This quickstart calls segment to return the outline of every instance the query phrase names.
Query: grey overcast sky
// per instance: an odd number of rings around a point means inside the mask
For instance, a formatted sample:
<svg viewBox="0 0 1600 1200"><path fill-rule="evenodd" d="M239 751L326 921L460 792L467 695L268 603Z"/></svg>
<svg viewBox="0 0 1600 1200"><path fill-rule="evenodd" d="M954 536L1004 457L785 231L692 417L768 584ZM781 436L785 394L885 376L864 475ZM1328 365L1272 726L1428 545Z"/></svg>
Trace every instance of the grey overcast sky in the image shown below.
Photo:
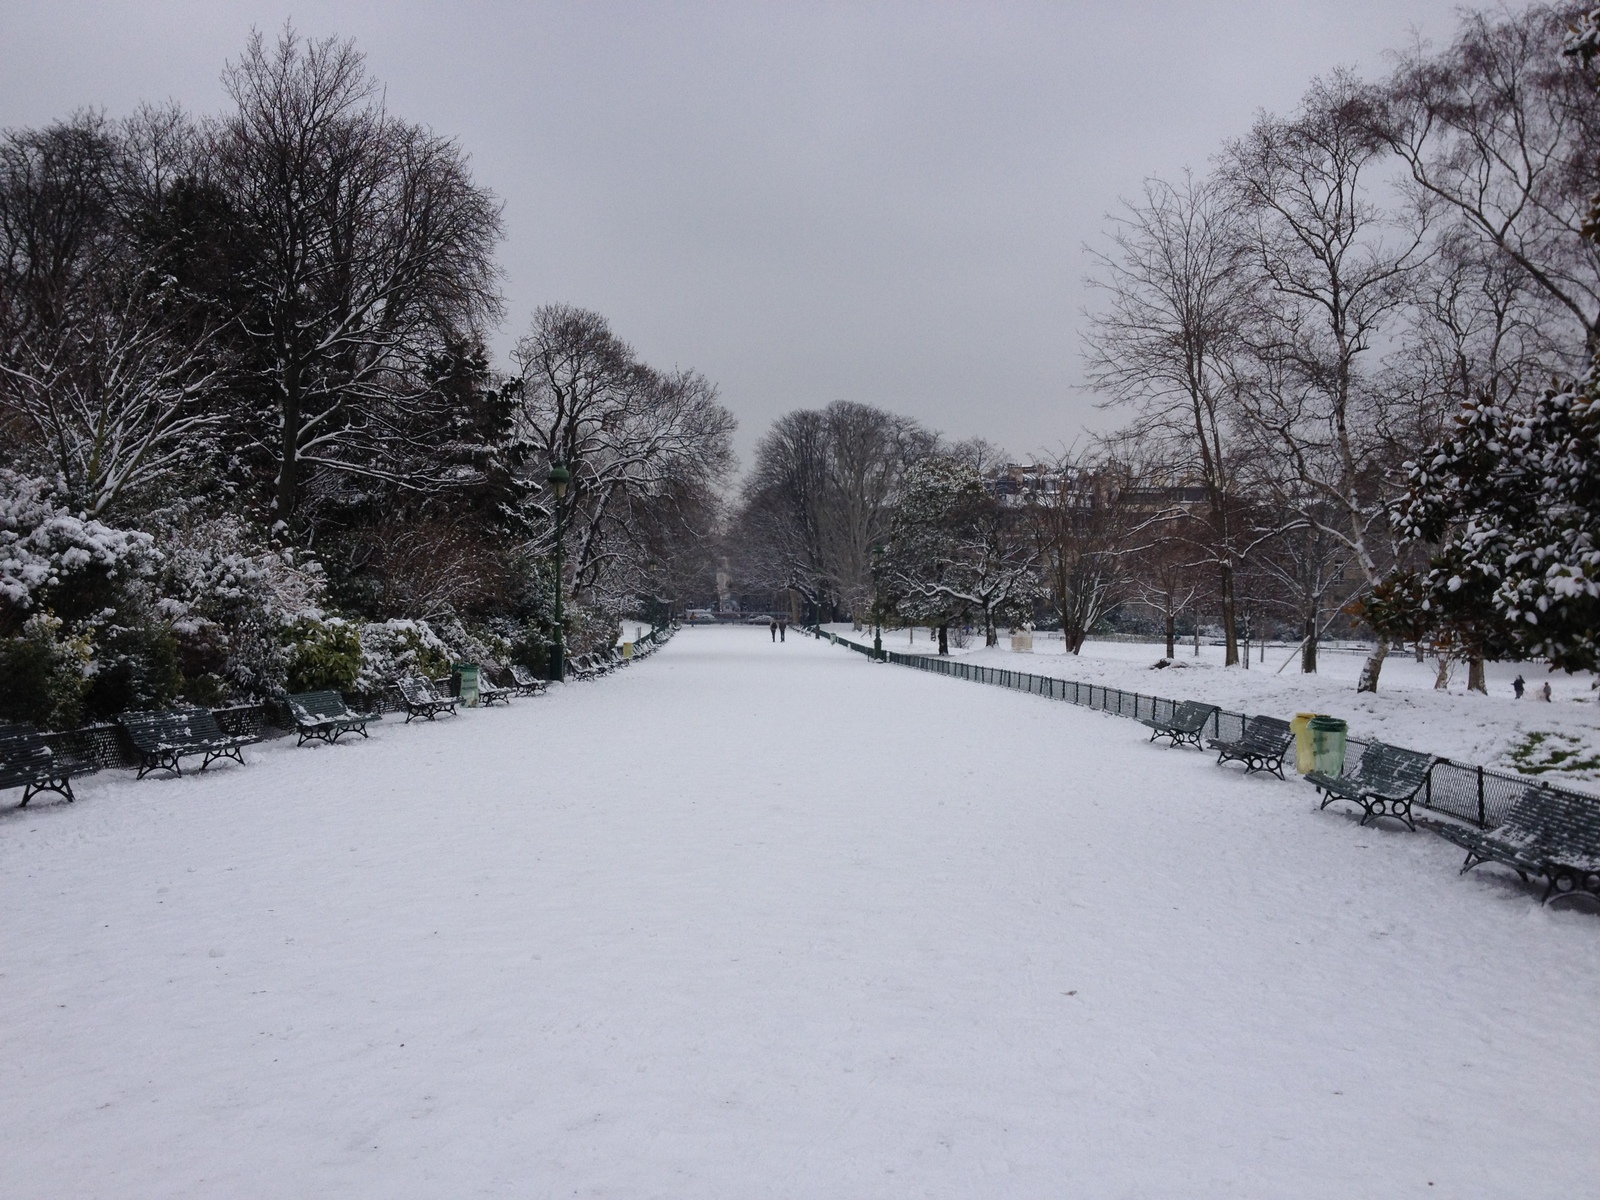
<svg viewBox="0 0 1600 1200"><path fill-rule="evenodd" d="M142 100L175 99L196 112L221 110L220 70L255 26L274 34L288 17L304 36L353 36L397 114L457 138L472 155L477 179L504 199L507 239L501 251L508 318L493 342L502 355L537 304L556 301L598 309L653 364L694 366L716 381L738 421L741 458L777 414L847 398L910 414L956 438L980 434L1020 455L1053 449L1108 420L1079 385L1086 243L1101 239L1104 214L1148 176L1198 168L1259 109L1287 110L1314 75L1343 64L1374 74L1414 30L1438 42L1450 37L1456 5L1438 0L900 4L315 3L0 1L0 126L35 126L87 105L124 115Z"/></svg>

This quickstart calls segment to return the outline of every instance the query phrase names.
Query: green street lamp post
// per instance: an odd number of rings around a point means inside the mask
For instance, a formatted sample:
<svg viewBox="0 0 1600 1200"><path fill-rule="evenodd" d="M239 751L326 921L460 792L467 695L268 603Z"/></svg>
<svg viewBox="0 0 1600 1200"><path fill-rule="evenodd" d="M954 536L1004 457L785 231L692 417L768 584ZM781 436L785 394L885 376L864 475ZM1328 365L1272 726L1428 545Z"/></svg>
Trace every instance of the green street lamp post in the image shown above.
<svg viewBox="0 0 1600 1200"><path fill-rule="evenodd" d="M551 466L548 479L555 495L555 600L554 609L555 639L550 662L549 677L552 681L564 682L564 642L565 638L563 608L563 501L571 476L565 464L558 462Z"/></svg>

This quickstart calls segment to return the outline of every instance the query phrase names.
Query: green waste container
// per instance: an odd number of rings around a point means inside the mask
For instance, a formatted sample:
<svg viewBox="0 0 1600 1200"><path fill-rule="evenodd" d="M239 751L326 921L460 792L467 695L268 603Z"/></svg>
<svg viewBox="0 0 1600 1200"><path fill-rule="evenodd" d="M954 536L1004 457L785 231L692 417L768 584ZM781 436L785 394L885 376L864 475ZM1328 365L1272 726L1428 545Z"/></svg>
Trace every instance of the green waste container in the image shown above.
<svg viewBox="0 0 1600 1200"><path fill-rule="evenodd" d="M1348 727L1346 721L1332 716L1316 716L1309 722L1309 729L1315 770L1326 775L1334 776L1340 773L1344 764Z"/></svg>
<svg viewBox="0 0 1600 1200"><path fill-rule="evenodd" d="M1296 771L1303 776L1315 769L1312 741L1309 728L1310 722L1320 714L1303 712L1296 714L1289 724L1295 740Z"/></svg>
<svg viewBox="0 0 1600 1200"><path fill-rule="evenodd" d="M469 707L476 707L479 703L479 676L480 668L478 664L456 663L452 668L457 684L456 692L462 704Z"/></svg>

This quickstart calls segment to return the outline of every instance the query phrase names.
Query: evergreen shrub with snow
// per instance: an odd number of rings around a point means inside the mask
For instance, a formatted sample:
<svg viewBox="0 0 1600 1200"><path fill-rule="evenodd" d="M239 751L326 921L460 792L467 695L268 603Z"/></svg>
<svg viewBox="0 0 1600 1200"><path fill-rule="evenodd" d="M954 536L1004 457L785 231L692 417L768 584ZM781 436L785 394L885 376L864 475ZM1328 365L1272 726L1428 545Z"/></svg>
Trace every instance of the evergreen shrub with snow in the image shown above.
<svg viewBox="0 0 1600 1200"><path fill-rule="evenodd" d="M63 636L63 621L39 612L26 620L19 635L0 640L0 721L23 721L47 729L64 729L79 725L91 679L86 672L91 659L91 647L86 637Z"/></svg>
<svg viewBox="0 0 1600 1200"><path fill-rule="evenodd" d="M387 621L365 624L360 630L361 665L353 690L367 696L379 695L403 677L414 675L436 678L448 672L452 661L451 649L425 620L392 619Z"/></svg>
<svg viewBox="0 0 1600 1200"><path fill-rule="evenodd" d="M1492 618L1496 625L1493 649L1524 657L1541 657L1568 671L1600 669L1600 376L1593 367L1581 381L1546 392L1529 413L1517 415L1488 402L1467 404L1439 452L1410 465L1410 492L1400 512L1406 533L1440 545L1428 572L1424 606L1444 621Z"/></svg>
<svg viewBox="0 0 1600 1200"><path fill-rule="evenodd" d="M287 652L285 688L291 693L327 690L353 691L362 670L363 661L361 636L357 627L342 619L304 616L285 626L283 637Z"/></svg>

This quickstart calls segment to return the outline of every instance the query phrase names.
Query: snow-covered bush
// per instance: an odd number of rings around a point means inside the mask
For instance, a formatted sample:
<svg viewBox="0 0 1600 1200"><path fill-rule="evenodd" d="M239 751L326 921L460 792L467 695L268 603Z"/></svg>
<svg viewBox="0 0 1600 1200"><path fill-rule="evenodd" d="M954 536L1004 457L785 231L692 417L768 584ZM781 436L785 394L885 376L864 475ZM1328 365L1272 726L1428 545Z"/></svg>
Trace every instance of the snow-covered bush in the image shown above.
<svg viewBox="0 0 1600 1200"><path fill-rule="evenodd" d="M27 619L19 636L0 639L0 720L25 721L48 729L68 729L81 722L84 699L90 683L87 673L92 652L87 637L63 636L63 621L42 612Z"/></svg>
<svg viewBox="0 0 1600 1200"><path fill-rule="evenodd" d="M93 661L89 664L90 684L85 701L85 718L96 720L110 719L122 711L158 709L170 706L183 691L184 681L180 666L178 641L167 623L130 604L93 629Z"/></svg>
<svg viewBox="0 0 1600 1200"><path fill-rule="evenodd" d="M430 622L455 661L503 663L509 659L511 647L509 640L489 628L481 626L470 626L455 618Z"/></svg>
<svg viewBox="0 0 1600 1200"><path fill-rule="evenodd" d="M66 508L64 495L57 483L0 468L0 632L17 630L35 612L52 611L70 623L114 604L117 587L148 574L156 558L150 534L119 529L76 515Z"/></svg>
<svg viewBox="0 0 1600 1200"><path fill-rule="evenodd" d="M448 673L452 659L450 648L426 621L393 619L361 626L359 636L361 667L353 690L365 695L377 695L406 675L421 675L432 678Z"/></svg>
<svg viewBox="0 0 1600 1200"><path fill-rule="evenodd" d="M203 689L205 676L213 677L226 691L261 698L281 692L290 666L283 629L302 617L317 618L323 585L322 569L316 562L261 545L249 527L231 516L171 528L162 538L163 564L157 583L159 613L169 621L178 640L185 678L191 687Z"/></svg>
<svg viewBox="0 0 1600 1200"><path fill-rule="evenodd" d="M1400 526L1409 536L1439 544L1427 575L1426 607L1443 622L1481 626L1481 639L1490 649L1520 657L1541 657L1568 671L1600 668L1600 374L1593 368L1581 381L1546 393L1527 414L1517 415L1488 402L1466 404L1442 447L1429 457L1409 465L1411 490L1398 512Z"/></svg>
<svg viewBox="0 0 1600 1200"><path fill-rule="evenodd" d="M284 627L283 638L286 649L286 689L292 693L326 690L348 691L353 689L361 673L363 663L361 638L357 627L342 619L302 616Z"/></svg>
<svg viewBox="0 0 1600 1200"><path fill-rule="evenodd" d="M567 653L573 655L606 650L617 644L621 615L616 608L594 604L572 603L565 607L563 615L565 624Z"/></svg>

